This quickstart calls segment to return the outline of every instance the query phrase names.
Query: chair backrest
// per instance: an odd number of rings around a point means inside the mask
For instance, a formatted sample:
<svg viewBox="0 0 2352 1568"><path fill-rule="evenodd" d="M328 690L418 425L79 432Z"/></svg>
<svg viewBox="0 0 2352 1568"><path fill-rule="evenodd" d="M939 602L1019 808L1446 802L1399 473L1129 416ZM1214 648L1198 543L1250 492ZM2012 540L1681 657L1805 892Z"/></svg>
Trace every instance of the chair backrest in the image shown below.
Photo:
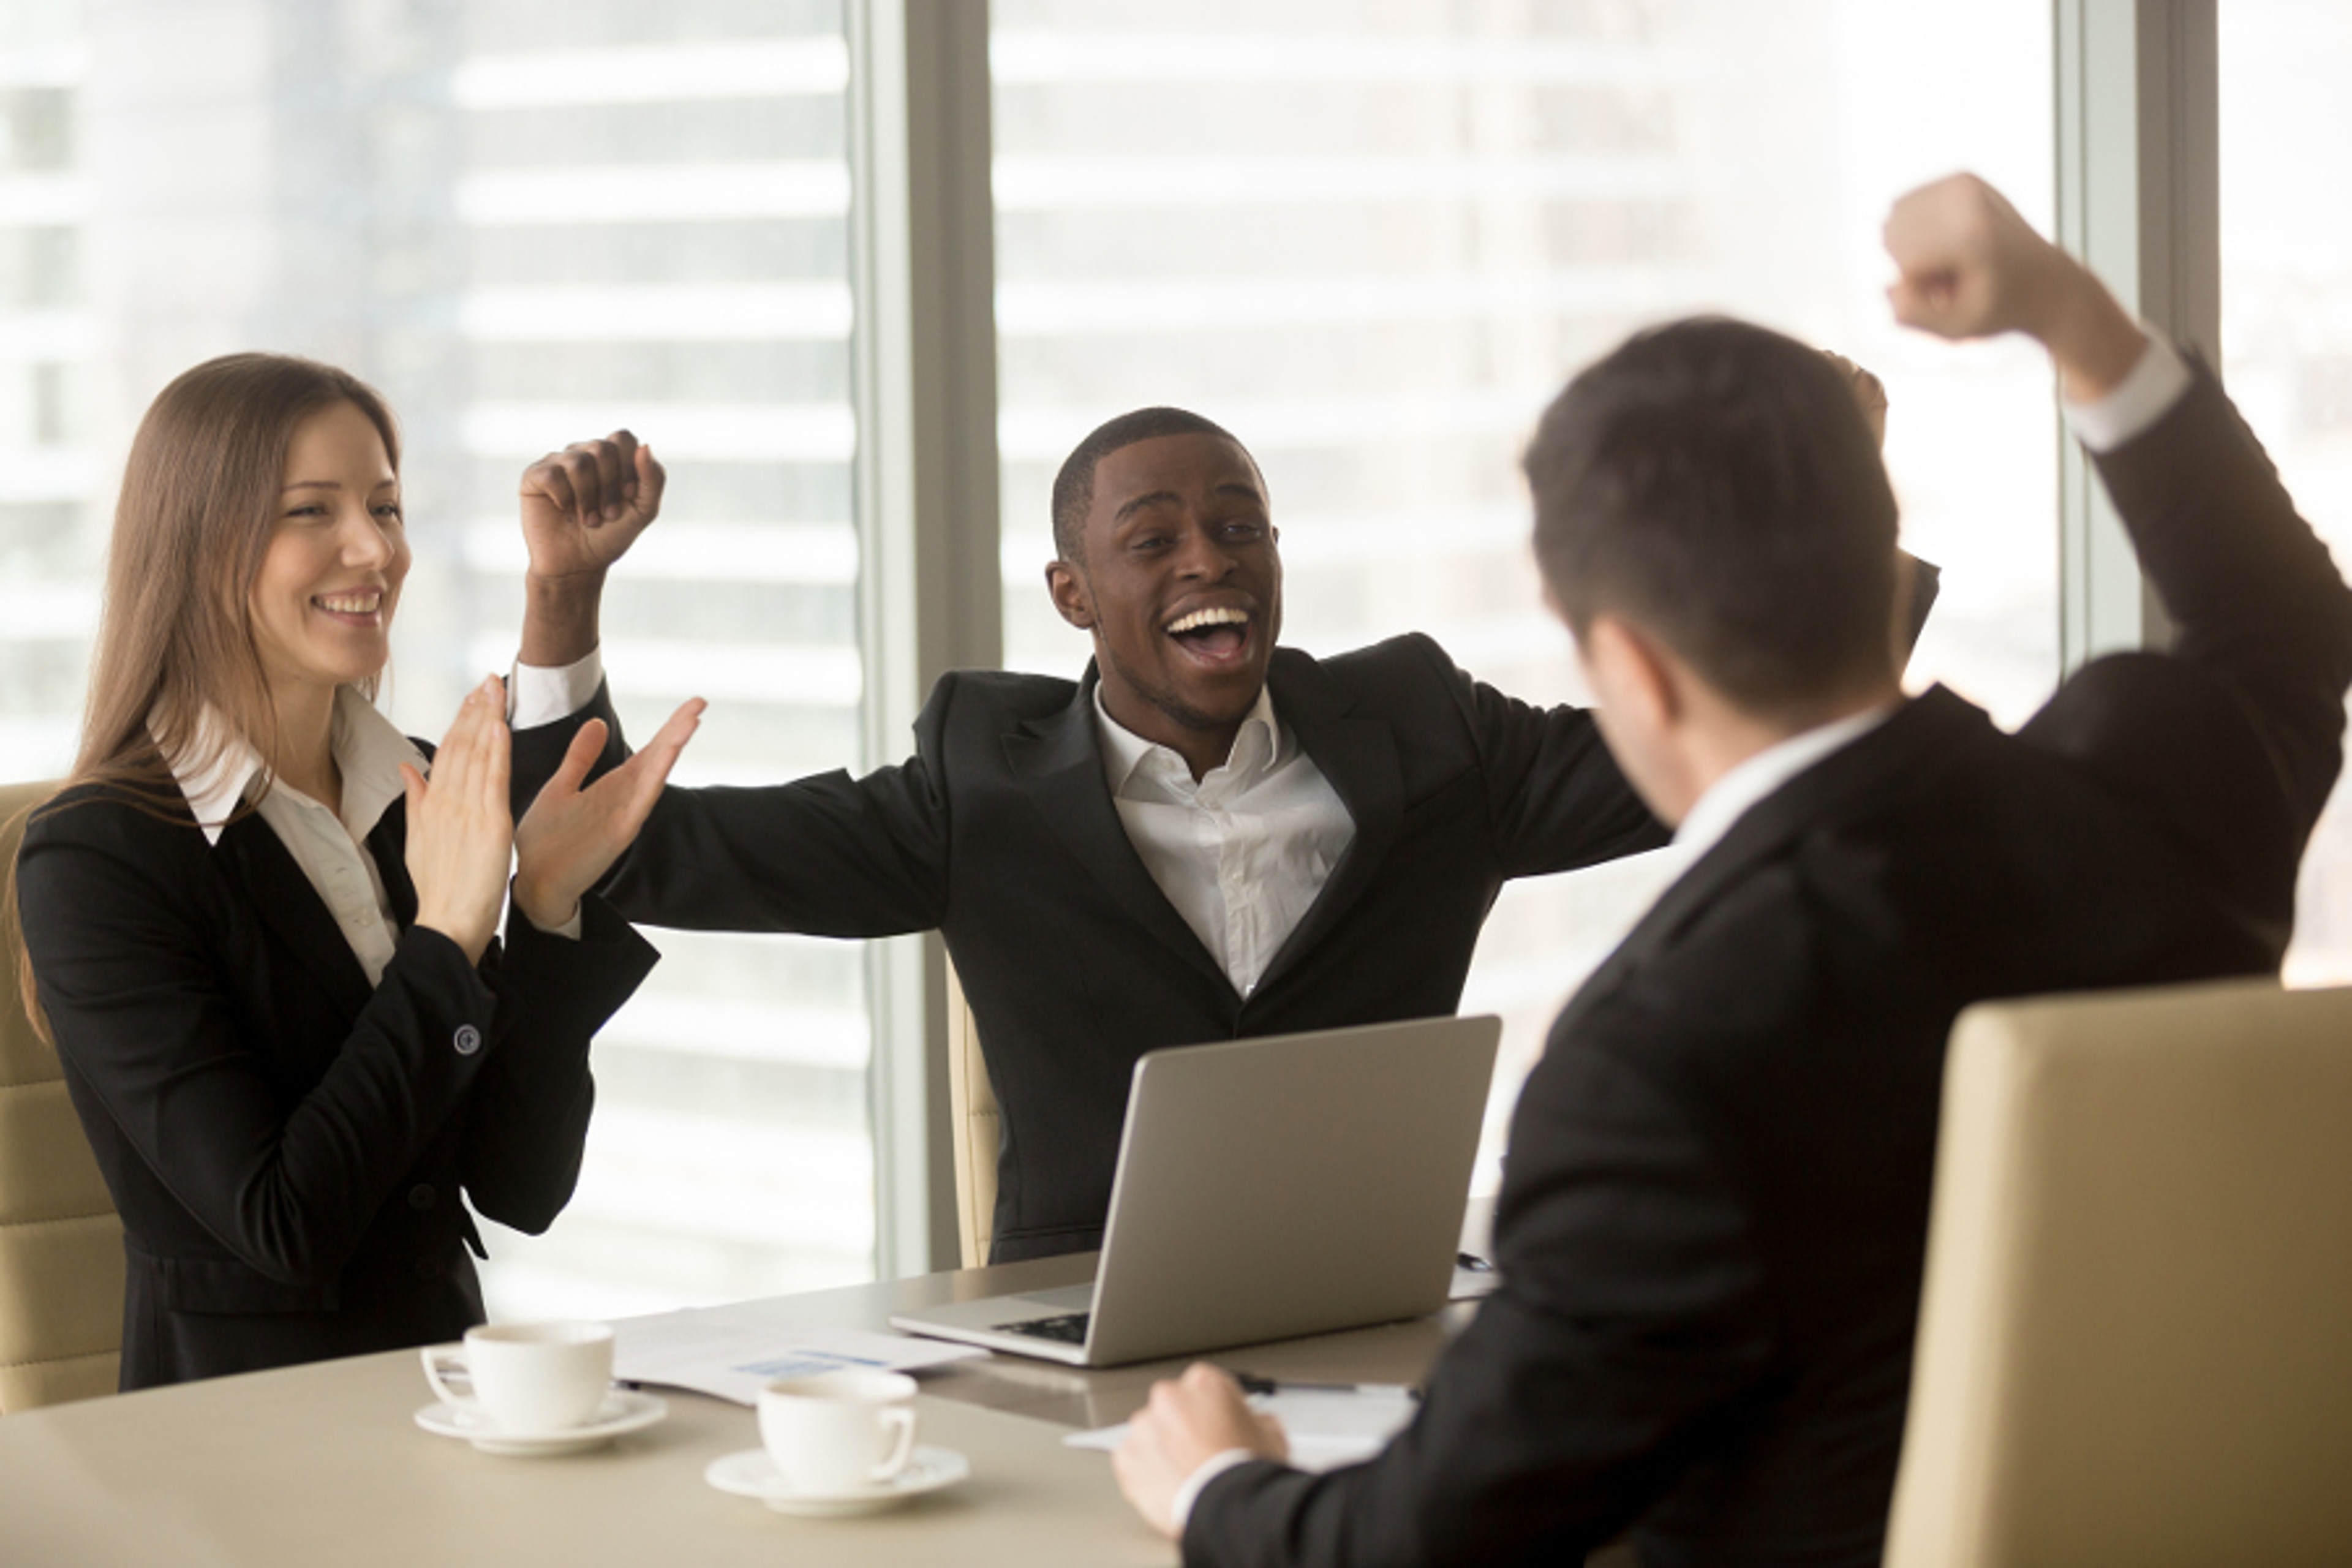
<svg viewBox="0 0 2352 1568"><path fill-rule="evenodd" d="M66 1088L55 1051L29 1024L21 993L15 910L0 918L0 1413L116 1392L125 1288L121 1227ZM0 864L13 863L21 836L22 814L52 793L53 784L0 786Z"/></svg>
<svg viewBox="0 0 2352 1568"><path fill-rule="evenodd" d="M2285 992L2268 983L2231 983L1977 1006L1958 1020L1948 1060L1916 1360L1885 1563L1889 1568L1990 1568L1995 1564L2340 1564L2352 1550L2352 990Z"/></svg>
<svg viewBox="0 0 2352 1568"><path fill-rule="evenodd" d="M966 1268L984 1265L989 1259L997 1188L1002 1118L989 1077L977 1029L951 960L945 963L947 1041L952 1145L961 1263Z"/></svg>

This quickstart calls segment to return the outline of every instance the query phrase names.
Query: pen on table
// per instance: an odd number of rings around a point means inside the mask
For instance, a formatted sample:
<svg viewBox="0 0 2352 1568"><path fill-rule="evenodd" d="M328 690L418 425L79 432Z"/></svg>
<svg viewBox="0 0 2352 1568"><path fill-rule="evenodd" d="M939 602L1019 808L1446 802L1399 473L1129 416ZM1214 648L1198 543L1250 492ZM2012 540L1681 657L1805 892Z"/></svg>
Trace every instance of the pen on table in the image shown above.
<svg viewBox="0 0 2352 1568"><path fill-rule="evenodd" d="M1457 1268L1469 1272L1483 1273L1493 1272L1494 1266L1491 1261L1480 1256L1465 1251L1459 1251L1455 1261Z"/></svg>
<svg viewBox="0 0 2352 1568"><path fill-rule="evenodd" d="M1370 1395L1402 1395L1417 1401L1421 1391L1410 1385L1397 1384L1302 1381L1269 1378L1251 1373L1236 1372L1231 1373L1244 1392L1250 1394L1274 1394L1286 1393L1340 1393Z"/></svg>

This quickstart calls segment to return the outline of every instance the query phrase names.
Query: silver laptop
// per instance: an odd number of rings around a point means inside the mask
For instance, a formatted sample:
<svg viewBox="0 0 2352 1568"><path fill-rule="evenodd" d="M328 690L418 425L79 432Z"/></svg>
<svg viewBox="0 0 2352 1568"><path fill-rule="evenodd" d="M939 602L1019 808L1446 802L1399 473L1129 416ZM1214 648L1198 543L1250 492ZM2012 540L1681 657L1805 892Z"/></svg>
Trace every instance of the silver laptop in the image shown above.
<svg viewBox="0 0 2352 1568"><path fill-rule="evenodd" d="M1087 1366L1109 1365L1418 1317L1446 1301L1500 1027L1495 1016L1416 1021L1154 1051L1137 1063L1096 1279L1092 1284L948 1304L891 1316L898 1329Z"/></svg>

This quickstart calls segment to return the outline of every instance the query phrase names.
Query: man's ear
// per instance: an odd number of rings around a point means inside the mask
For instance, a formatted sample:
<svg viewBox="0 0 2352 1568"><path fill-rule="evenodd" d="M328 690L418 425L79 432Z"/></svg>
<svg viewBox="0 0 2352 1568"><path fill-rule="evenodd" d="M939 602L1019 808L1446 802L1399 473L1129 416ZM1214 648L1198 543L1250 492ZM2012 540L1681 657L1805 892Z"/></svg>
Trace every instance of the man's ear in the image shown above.
<svg viewBox="0 0 2352 1568"><path fill-rule="evenodd" d="M1674 663L1655 639L1638 626L1610 615L1595 615L1577 641L1588 676L1603 708L1612 712L1620 722L1637 723L1645 733L1664 734L1680 720L1685 704Z"/></svg>
<svg viewBox="0 0 2352 1568"><path fill-rule="evenodd" d="M1077 629L1091 631L1097 624L1088 584L1083 573L1068 562L1057 559L1045 565L1045 577L1049 594L1055 608L1064 620Z"/></svg>

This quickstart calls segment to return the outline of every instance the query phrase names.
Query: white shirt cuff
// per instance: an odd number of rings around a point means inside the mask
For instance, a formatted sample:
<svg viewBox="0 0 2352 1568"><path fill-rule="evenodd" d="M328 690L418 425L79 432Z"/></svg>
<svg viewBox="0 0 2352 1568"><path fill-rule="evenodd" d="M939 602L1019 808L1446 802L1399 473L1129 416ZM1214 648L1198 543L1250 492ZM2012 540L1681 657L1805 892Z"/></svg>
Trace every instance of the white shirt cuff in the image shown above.
<svg viewBox="0 0 2352 1568"><path fill-rule="evenodd" d="M1211 1481L1237 1466L1264 1457L1247 1448L1235 1447L1219 1452L1204 1461L1180 1484L1171 1500L1171 1518L1180 1539L1188 1525L1189 1519L1201 1493Z"/></svg>
<svg viewBox="0 0 2352 1568"><path fill-rule="evenodd" d="M584 708L593 698L604 679L599 647L571 665L559 668L534 667L516 662L509 684L509 721L511 729L525 730L556 722Z"/></svg>
<svg viewBox="0 0 2352 1568"><path fill-rule="evenodd" d="M2148 344L2131 371L2106 396L2087 405L2061 400L2067 422L2084 447L2096 454L2111 451L2149 429L2187 393L2194 379L2184 359L2166 337L2153 329L2146 329Z"/></svg>

